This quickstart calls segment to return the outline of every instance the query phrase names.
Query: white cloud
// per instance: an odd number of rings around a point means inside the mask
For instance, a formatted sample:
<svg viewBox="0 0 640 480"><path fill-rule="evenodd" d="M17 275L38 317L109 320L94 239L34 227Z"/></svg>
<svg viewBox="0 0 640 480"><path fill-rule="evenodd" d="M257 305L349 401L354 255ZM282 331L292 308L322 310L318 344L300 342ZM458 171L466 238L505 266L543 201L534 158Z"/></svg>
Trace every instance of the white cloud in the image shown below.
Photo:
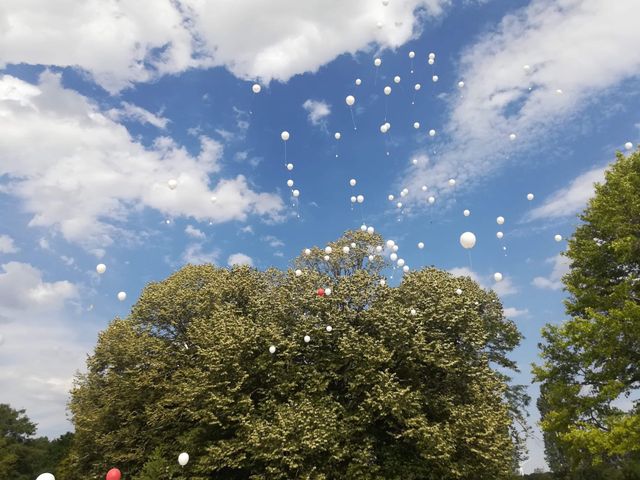
<svg viewBox="0 0 640 480"><path fill-rule="evenodd" d="M525 316L529 314L529 310L527 309L518 309L514 307L505 307L504 310L504 314L507 318L514 319L523 316Z"/></svg>
<svg viewBox="0 0 640 480"><path fill-rule="evenodd" d="M570 260L564 256L559 254L554 257L549 258L545 261L554 265L552 271L548 277L535 277L531 283L536 287L542 289L559 290L563 288L563 285L561 280L564 275L569 272Z"/></svg>
<svg viewBox="0 0 640 480"><path fill-rule="evenodd" d="M112 109L107 112L106 113L108 117L117 122L124 120L128 120L135 121L142 124L149 124L161 129L165 129L169 120L163 117L156 115L141 107L126 102L122 102L122 108L118 109Z"/></svg>
<svg viewBox="0 0 640 480"><path fill-rule="evenodd" d="M43 280L42 272L28 263L10 262L0 266L0 320L11 320L25 314L51 312L61 309L67 301L77 297L78 293L77 287L72 283L68 281L47 282Z"/></svg>
<svg viewBox="0 0 640 480"><path fill-rule="evenodd" d="M324 124L326 118L331 112L330 106L326 102L307 99L302 105L304 109L308 112L308 119L311 124L315 126L322 124Z"/></svg>
<svg viewBox="0 0 640 480"><path fill-rule="evenodd" d="M530 220L559 218L573 215L581 211L586 205L588 201L594 194L594 183L604 181L604 175L605 167L598 167L584 173L573 179L568 186L557 191L552 194L544 201L542 205L532 210L526 219Z"/></svg>
<svg viewBox="0 0 640 480"><path fill-rule="evenodd" d="M266 242L272 247L275 248L282 247L286 244L283 241L276 237L272 235L267 235L263 237L262 236L262 240Z"/></svg>
<svg viewBox="0 0 640 480"><path fill-rule="evenodd" d="M7 254L19 252L19 248L15 246L14 241L10 236L2 234L0 237L0 254Z"/></svg>
<svg viewBox="0 0 640 480"><path fill-rule="evenodd" d="M103 249L113 243L114 237L125 232L123 224L132 210L151 208L173 218L182 216L218 223L234 220L245 221L249 215L257 215L267 220L279 220L284 206L278 195L253 191L243 175L227 179L218 178L217 183L210 187L211 176L219 172L223 145L202 135L200 153L195 157L168 137L158 137L149 149L133 139L125 128L107 117L90 101L76 92L63 88L58 75L45 72L36 86L7 75L0 78L0 173L9 177L2 189L23 201L24 210L33 215L29 225L58 229L68 241L79 243L88 249ZM167 182L171 178L178 180L178 187L174 190L168 189ZM210 200L211 196L218 197L214 207Z"/></svg>
<svg viewBox="0 0 640 480"><path fill-rule="evenodd" d="M0 8L0 65L22 63L78 67L87 72L103 87L114 93L137 82L150 81L162 75L182 72L190 68L205 68L222 64L239 78L286 81L295 74L315 71L341 54L370 49L373 42L387 48L396 48L415 36L425 16L438 16L452 0L413 0L391 1L388 6L368 0L290 0L227 2L222 9L218 3L198 0L89 0L82 2L75 0L5 0Z"/></svg>
<svg viewBox="0 0 640 480"><path fill-rule="evenodd" d="M495 282L491 287L500 297L504 297L518 292L518 288L513 284L512 277L504 276L503 280L499 282Z"/></svg>
<svg viewBox="0 0 640 480"><path fill-rule="evenodd" d="M191 225L187 225L185 229L185 233L188 235L193 238L199 239L203 239L207 236L202 231L195 227Z"/></svg>
<svg viewBox="0 0 640 480"><path fill-rule="evenodd" d="M476 272L467 267L456 267L447 271L455 276L461 277L463 276L467 276L480 285L481 287L485 288L480 278Z"/></svg>
<svg viewBox="0 0 640 480"><path fill-rule="evenodd" d="M481 288L486 289L492 289L501 297L507 296L518 292L517 288L513 283L510 277L504 275L502 282L493 282L493 274L482 278L479 274L468 267L456 267L448 270L448 272L455 276L467 276L480 285Z"/></svg>
<svg viewBox="0 0 640 480"><path fill-rule="evenodd" d="M554 125L571 123L578 112L599 97L597 92L604 92L626 80L637 76L640 69L640 49L633 48L640 43L640 30L635 19L640 17L640 3L631 1L607 2L600 0L533 0L529 5L504 17L499 26L480 37L479 41L464 52L460 60L459 78L465 81L464 89L451 95L449 119L437 138L444 139L436 149L442 153L431 163L420 164L407 170L401 183L412 192L419 192L422 184L435 185L446 185L447 179L455 176L460 186L471 186L484 181L512 159L515 152L531 147L539 149L541 141L552 136ZM517 133L516 141L508 140L511 133ZM528 74L523 65L531 66Z"/></svg>
<svg viewBox="0 0 640 480"><path fill-rule="evenodd" d="M229 256L227 262L229 266L238 265L244 265L253 266L253 259L249 256L245 254L241 253L234 253Z"/></svg>
<svg viewBox="0 0 640 480"><path fill-rule="evenodd" d="M217 249L207 252L203 250L203 245L199 243L195 243L187 246L181 257L182 262L196 265L205 264L216 264L218 260L220 253Z"/></svg>

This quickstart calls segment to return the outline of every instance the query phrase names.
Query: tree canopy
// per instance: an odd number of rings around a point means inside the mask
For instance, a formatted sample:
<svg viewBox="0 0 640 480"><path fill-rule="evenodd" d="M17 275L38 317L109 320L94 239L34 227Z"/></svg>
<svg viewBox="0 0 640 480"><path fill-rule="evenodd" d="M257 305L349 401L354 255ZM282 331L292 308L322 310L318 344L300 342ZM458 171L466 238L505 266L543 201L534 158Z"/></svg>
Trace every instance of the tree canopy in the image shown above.
<svg viewBox="0 0 640 480"><path fill-rule="evenodd" d="M507 356L522 338L514 324L505 318L497 294L481 289L473 280L431 268L406 274L397 288L381 282L384 259L374 251L384 241L379 235L354 230L331 244L331 254L317 247L297 258L291 271L259 270L247 267L220 268L210 265L186 266L163 281L147 285L127 319L115 318L100 336L86 373L77 377L70 404L76 433L64 476L67 480L97 478L116 465L127 478L252 479L510 479L520 451L514 424L523 392L509 386L505 371L516 367ZM181 451L190 453L191 462L181 469L176 460ZM322 297L318 288L331 289Z"/></svg>
<svg viewBox="0 0 640 480"><path fill-rule="evenodd" d="M570 270L563 280L569 297L566 303L566 312L571 318L560 325L547 325L543 330L544 343L541 347L542 364L534 369L537 380L542 383L539 403L549 463L555 471L570 472L577 478L586 478L584 471L603 471L603 478L640 478L640 404L637 399L640 385L640 151L626 156L618 153L617 160L607 169L604 183L596 185L595 194L580 217L582 222L570 239L566 256L570 261Z"/></svg>

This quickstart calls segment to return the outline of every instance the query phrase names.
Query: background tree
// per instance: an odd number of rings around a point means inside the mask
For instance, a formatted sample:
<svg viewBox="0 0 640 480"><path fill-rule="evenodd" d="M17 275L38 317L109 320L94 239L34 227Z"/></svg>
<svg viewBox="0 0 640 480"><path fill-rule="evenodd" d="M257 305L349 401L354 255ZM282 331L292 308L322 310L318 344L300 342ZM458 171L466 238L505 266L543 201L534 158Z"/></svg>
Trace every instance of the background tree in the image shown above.
<svg viewBox="0 0 640 480"><path fill-rule="evenodd" d="M585 472L589 471L604 478L639 478L640 448L640 410L637 395L640 384L640 152L635 152L627 157L618 153L617 160L607 170L604 183L596 185L595 193L581 217L582 222L570 240L566 256L571 260L570 271L563 280L569 295L565 308L571 319L560 325L547 325L543 330L544 343L541 347L542 365L534 369L537 380L541 382L542 425L552 466L562 465L574 478L587 478ZM633 395L637 400L628 400Z"/></svg>
<svg viewBox="0 0 640 480"><path fill-rule="evenodd" d="M407 274L397 289L381 284L382 257L375 255L375 247L384 244L381 236L355 230L332 244L329 262L323 249L315 248L293 262L302 275L272 269L262 272L244 266L225 270L208 265L184 267L164 281L147 286L127 319L115 319L101 335L85 375L78 376L70 404L76 433L65 479L98 479L113 465L132 478L247 479L510 479L518 452L512 436L514 404L519 391L508 387L505 375L494 370L516 368L507 356L521 338L514 324L505 318L496 294L483 290L469 278L459 278L432 268ZM186 450L192 459L184 469L177 467L177 455ZM318 296L317 288L331 288L331 295Z"/></svg>

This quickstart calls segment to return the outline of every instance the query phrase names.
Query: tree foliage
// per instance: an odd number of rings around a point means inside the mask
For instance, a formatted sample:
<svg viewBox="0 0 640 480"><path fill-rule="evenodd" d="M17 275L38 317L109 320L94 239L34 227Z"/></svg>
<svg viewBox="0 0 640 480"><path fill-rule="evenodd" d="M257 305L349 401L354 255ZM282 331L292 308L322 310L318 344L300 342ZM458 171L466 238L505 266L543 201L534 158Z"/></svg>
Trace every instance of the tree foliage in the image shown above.
<svg viewBox="0 0 640 480"><path fill-rule="evenodd" d="M559 325L547 325L543 330L544 344L540 347L544 363L534 369L538 381L542 382L540 405L548 459L552 469L585 479L588 472L594 472L595 478L640 478L640 405L637 399L640 385L640 151L626 157L619 153L616 162L607 169L604 183L596 185L595 193L581 217L582 222L570 240L566 255L570 260L570 271L563 279L569 297L566 303L566 310L571 319Z"/></svg>
<svg viewBox="0 0 640 480"><path fill-rule="evenodd" d="M303 275L272 269L262 272L246 267L186 266L162 282L148 284L127 319L116 318L100 336L86 374L78 376L70 404L76 435L65 476L68 480L99 478L112 466L119 466L126 478L253 479L511 479L518 449L512 436L514 404L508 393L521 398L494 367L515 368L508 355L521 338L514 324L505 318L496 294L482 290L474 281L431 268L406 274L396 289L379 283L384 262L373 250L384 241L379 235L355 231L334 242L328 263L323 249L315 248L293 262ZM192 459L184 469L177 466L177 455L186 450ZM333 289L331 294L321 298L316 292L319 287Z"/></svg>

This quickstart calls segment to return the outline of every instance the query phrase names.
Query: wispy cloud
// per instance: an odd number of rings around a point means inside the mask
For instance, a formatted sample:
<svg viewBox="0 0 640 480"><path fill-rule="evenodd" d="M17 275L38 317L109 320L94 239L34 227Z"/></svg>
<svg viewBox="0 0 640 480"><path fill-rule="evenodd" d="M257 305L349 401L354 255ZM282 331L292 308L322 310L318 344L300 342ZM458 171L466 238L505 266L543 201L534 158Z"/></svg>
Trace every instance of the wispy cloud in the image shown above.
<svg viewBox="0 0 640 480"><path fill-rule="evenodd" d="M308 119L311 124L315 126L326 126L326 118L331 112L330 106L326 102L317 100L307 99L302 105L304 109L308 112Z"/></svg>
<svg viewBox="0 0 640 480"><path fill-rule="evenodd" d="M253 266L253 259L249 256L243 253L234 253L229 256L227 262L229 266L238 265L244 265Z"/></svg>
<svg viewBox="0 0 640 480"><path fill-rule="evenodd" d="M10 236L2 234L0 237L0 254L9 254L18 252L19 248L15 245L14 241Z"/></svg>
<svg viewBox="0 0 640 480"><path fill-rule="evenodd" d="M553 266L551 273L546 277L539 276L534 278L531 285L541 289L560 290L564 287L561 280L564 275L569 272L569 268L570 262L568 258L559 254L553 257L549 258L544 262L554 265Z"/></svg>
<svg viewBox="0 0 640 480"><path fill-rule="evenodd" d="M126 121L134 121L143 124L149 124L163 130L168 124L169 120L159 115L154 114L143 108L127 102L122 102L122 107L118 109L112 109L106 112L106 115L113 120L117 122Z"/></svg>

